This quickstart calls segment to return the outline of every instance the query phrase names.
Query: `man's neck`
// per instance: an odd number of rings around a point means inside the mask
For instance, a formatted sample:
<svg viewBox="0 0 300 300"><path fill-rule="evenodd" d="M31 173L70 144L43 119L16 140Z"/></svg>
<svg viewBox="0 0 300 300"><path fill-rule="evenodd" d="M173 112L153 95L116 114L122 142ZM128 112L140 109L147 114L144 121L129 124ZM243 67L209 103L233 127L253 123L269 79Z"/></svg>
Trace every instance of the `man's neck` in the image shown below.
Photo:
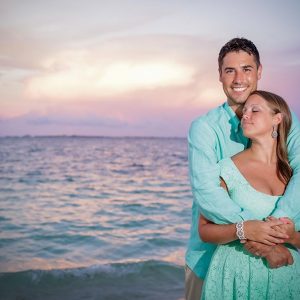
<svg viewBox="0 0 300 300"><path fill-rule="evenodd" d="M243 106L244 105L230 105L228 102L228 104L232 110L233 110L239 119L241 119L243 114L242 112Z"/></svg>

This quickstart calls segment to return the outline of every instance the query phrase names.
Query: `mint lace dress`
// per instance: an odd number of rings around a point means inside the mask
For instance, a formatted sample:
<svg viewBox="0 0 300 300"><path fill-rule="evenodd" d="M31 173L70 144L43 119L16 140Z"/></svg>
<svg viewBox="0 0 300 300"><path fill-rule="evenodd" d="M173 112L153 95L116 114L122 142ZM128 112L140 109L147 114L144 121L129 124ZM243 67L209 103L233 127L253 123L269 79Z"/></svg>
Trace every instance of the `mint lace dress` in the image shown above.
<svg viewBox="0 0 300 300"><path fill-rule="evenodd" d="M270 269L267 264L265 258L258 258L248 253L239 241L235 241L224 245L219 245L215 251L210 264L204 283L201 300L219 300L248 299L255 300L268 299L272 300L293 299L300 299L300 255L294 247L288 247L294 258L294 264L289 266L284 266L277 269ZM228 158L219 162L222 177L226 183L229 191L230 197L240 206L245 209L250 210L255 214L257 219L262 219L270 214L274 208L279 196L273 196L262 193L254 189L243 176L230 158Z"/></svg>

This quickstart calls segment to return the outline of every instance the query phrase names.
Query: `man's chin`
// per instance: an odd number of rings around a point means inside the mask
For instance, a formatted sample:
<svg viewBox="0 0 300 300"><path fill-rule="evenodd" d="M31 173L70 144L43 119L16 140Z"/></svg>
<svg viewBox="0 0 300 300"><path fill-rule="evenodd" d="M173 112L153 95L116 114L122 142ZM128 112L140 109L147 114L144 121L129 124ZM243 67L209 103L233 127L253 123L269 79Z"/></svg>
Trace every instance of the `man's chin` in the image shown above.
<svg viewBox="0 0 300 300"><path fill-rule="evenodd" d="M232 98L231 96L232 101L238 104L244 104L249 96L250 94L249 90L247 90L241 93L232 93Z"/></svg>
<svg viewBox="0 0 300 300"><path fill-rule="evenodd" d="M246 102L247 98L243 98L245 97L241 98L235 99L230 99L232 103L234 103L236 105L242 105Z"/></svg>

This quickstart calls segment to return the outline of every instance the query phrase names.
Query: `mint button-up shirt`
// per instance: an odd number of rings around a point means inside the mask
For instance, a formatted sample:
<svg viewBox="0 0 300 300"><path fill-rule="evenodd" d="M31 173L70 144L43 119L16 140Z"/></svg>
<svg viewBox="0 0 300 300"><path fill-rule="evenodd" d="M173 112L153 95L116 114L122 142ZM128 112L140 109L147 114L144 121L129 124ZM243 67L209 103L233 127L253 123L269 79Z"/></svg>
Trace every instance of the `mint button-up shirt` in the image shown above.
<svg viewBox="0 0 300 300"><path fill-rule="evenodd" d="M205 115L198 118L192 122L190 129L188 138L189 152L189 173L193 196L191 232L186 255L186 263L191 270L199 277L204 279L212 256L216 246L215 244L205 243L200 239L198 231L198 225L200 213L210 220L217 224L223 224L234 223L244 220L255 219L250 211L244 210L231 200L227 192L220 186L219 169L217 164L221 159L232 156L243 150L249 146L249 140L244 136L240 125L240 121L234 112L226 102L222 105L210 111ZM300 230L300 126L298 120L293 113L293 123L288 138L288 148L290 165L293 169L293 175L286 189L284 196L281 197L272 215L276 217L287 216L294 220L297 229Z"/></svg>

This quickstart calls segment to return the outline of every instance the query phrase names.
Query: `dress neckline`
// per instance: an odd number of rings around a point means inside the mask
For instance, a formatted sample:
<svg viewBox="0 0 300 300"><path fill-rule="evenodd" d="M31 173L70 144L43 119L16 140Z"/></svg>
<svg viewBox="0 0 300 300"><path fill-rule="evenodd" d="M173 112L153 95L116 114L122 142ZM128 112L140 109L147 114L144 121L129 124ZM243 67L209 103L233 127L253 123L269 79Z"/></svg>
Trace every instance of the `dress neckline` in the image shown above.
<svg viewBox="0 0 300 300"><path fill-rule="evenodd" d="M277 198L282 196L284 195L273 195L263 192L260 191L253 187L249 182L244 176L239 169L230 156L229 160L235 169L246 184L254 191L265 196L271 197L273 198Z"/></svg>

